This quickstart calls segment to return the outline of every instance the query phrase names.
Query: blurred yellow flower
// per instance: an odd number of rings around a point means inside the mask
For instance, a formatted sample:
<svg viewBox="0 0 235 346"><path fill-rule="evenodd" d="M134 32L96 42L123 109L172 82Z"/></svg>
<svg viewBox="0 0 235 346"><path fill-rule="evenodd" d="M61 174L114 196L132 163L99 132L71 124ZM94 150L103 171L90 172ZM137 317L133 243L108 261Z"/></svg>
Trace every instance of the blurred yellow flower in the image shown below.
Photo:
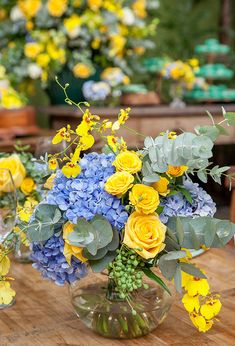
<svg viewBox="0 0 235 346"><path fill-rule="evenodd" d="M96 37L96 39L95 37L91 43L91 47L94 49L98 49L100 47L101 43L101 39L98 37Z"/></svg>
<svg viewBox="0 0 235 346"><path fill-rule="evenodd" d="M118 34L112 34L111 36L110 34L111 48L109 54L111 57L116 55L121 56L123 55L123 51L126 43L126 38Z"/></svg>
<svg viewBox="0 0 235 346"><path fill-rule="evenodd" d="M42 52L43 48L42 45L36 42L29 42L25 44L24 51L25 56L31 59L35 59L38 55L38 54Z"/></svg>
<svg viewBox="0 0 235 346"><path fill-rule="evenodd" d="M201 332L207 332L212 327L214 322L212 320L208 320L208 321L202 316L198 315L198 314L194 312L190 314L190 318L195 327Z"/></svg>
<svg viewBox="0 0 235 346"><path fill-rule="evenodd" d="M56 170L58 166L58 162L56 158L53 157L49 159L48 164L48 168L51 170Z"/></svg>
<svg viewBox="0 0 235 346"><path fill-rule="evenodd" d="M2 88L0 87L1 98L0 103L1 107L5 108L6 109L15 109L23 107L24 104L19 94L15 90L10 87L6 88Z"/></svg>
<svg viewBox="0 0 235 346"><path fill-rule="evenodd" d="M104 187L106 191L112 195L116 195L119 198L123 195L133 186L134 178L130 173L126 172L116 172L116 173L109 177L106 182Z"/></svg>
<svg viewBox="0 0 235 346"><path fill-rule="evenodd" d="M50 56L46 53L42 53L38 55L36 59L36 63L40 66L43 67L47 67L50 62Z"/></svg>
<svg viewBox="0 0 235 346"><path fill-rule="evenodd" d="M0 304L6 305L10 304L15 296L16 293L15 292L10 286L10 283L6 281L0 281Z"/></svg>
<svg viewBox="0 0 235 346"><path fill-rule="evenodd" d="M29 195L32 191L36 189L36 185L34 181L31 177L25 177L20 187L21 191L26 195Z"/></svg>
<svg viewBox="0 0 235 346"><path fill-rule="evenodd" d="M20 9L26 17L30 18L35 17L41 6L41 0L18 0L18 3L17 3Z"/></svg>
<svg viewBox="0 0 235 346"><path fill-rule="evenodd" d="M147 214L151 214L155 212L160 202L158 192L152 187L142 184L135 184L132 189L129 195L130 204L134 206L136 211L140 213Z"/></svg>
<svg viewBox="0 0 235 346"><path fill-rule="evenodd" d="M169 183L168 179L167 179L164 177L160 177L160 180L152 184L152 186L160 195L165 196L171 191L168 188Z"/></svg>
<svg viewBox="0 0 235 346"><path fill-rule="evenodd" d="M145 259L153 258L160 252L165 248L164 239L165 241L166 225L162 224L157 214L153 214L145 215L137 212L133 212L129 217L126 224L123 243L130 248L135 250L139 255Z"/></svg>
<svg viewBox="0 0 235 346"><path fill-rule="evenodd" d="M146 9L146 0L136 0L132 6L133 12L134 10L135 15L141 18L145 18L147 14Z"/></svg>
<svg viewBox="0 0 235 346"><path fill-rule="evenodd" d="M136 173L140 171L142 167L142 162L137 154L133 151L124 151L117 155L113 163L117 171L124 171L128 172L132 174Z"/></svg>
<svg viewBox="0 0 235 346"><path fill-rule="evenodd" d="M10 269L10 260L7 255L6 255L0 251L0 276L6 276Z"/></svg>
<svg viewBox="0 0 235 346"><path fill-rule="evenodd" d="M56 17L61 17L64 13L66 11L67 7L68 0L48 0L47 3L47 8L50 15Z"/></svg>
<svg viewBox="0 0 235 346"><path fill-rule="evenodd" d="M15 187L18 188L20 187L26 175L26 170L19 157L17 154L12 154L11 156L3 158L0 159L0 168L4 168L10 170L13 180ZM0 183L0 191L6 192L11 191L12 186L11 182L10 177L2 174L1 176Z"/></svg>
<svg viewBox="0 0 235 346"><path fill-rule="evenodd" d="M81 171L81 167L77 164L75 164L71 162L67 162L62 168L62 172L66 177L67 178L75 178L79 175Z"/></svg>
<svg viewBox="0 0 235 346"><path fill-rule="evenodd" d="M38 204L38 201L31 197L27 197L27 198L23 206L19 206L18 211L18 216L21 221L25 222L29 222L31 216L35 208Z"/></svg>
<svg viewBox="0 0 235 346"><path fill-rule="evenodd" d="M92 72L92 70L90 66L86 64L82 63L77 63L73 68L73 72L75 76L75 77L80 78L87 78L91 76Z"/></svg>
<svg viewBox="0 0 235 346"><path fill-rule="evenodd" d="M69 222L68 222L64 224L63 229L63 238L65 242L64 246L64 250L63 253L70 266L72 257L73 256L77 258L82 262L88 261L87 260L82 254L82 252L83 248L71 245L69 240L68 237L74 230L74 225Z"/></svg>
<svg viewBox="0 0 235 346"><path fill-rule="evenodd" d="M144 48L146 47L141 46L138 46L134 47L134 52L138 55L143 55L144 54L146 49Z"/></svg>
<svg viewBox="0 0 235 346"><path fill-rule="evenodd" d="M44 189L45 188L49 190L51 190L53 188L54 184L54 180L56 176L56 173L51 174L50 176L46 181L44 185Z"/></svg>
<svg viewBox="0 0 235 346"><path fill-rule="evenodd" d="M206 319L208 320L211 319L217 315L218 315L221 309L222 305L219 299L215 298L215 300L212 296L212 298L207 299L205 303L201 306L200 311L201 315Z"/></svg>
<svg viewBox="0 0 235 346"><path fill-rule="evenodd" d="M168 167L168 171L166 172L169 176L176 177L182 176L187 170L189 168L186 166L175 166L169 165Z"/></svg>
<svg viewBox="0 0 235 346"><path fill-rule="evenodd" d="M97 10L102 6L103 0L87 0L88 5L91 9L95 11Z"/></svg>
<svg viewBox="0 0 235 346"><path fill-rule="evenodd" d="M72 14L70 17L65 19L64 22L64 27L65 27L68 34L71 38L74 38L78 36L80 31L81 21L81 17L76 14Z"/></svg>

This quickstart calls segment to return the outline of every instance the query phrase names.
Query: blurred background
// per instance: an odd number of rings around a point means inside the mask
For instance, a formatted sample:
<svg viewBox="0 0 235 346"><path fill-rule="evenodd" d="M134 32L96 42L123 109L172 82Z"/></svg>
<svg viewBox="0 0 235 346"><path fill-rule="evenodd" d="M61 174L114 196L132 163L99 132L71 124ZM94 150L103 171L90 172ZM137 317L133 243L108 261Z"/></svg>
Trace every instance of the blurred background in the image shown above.
<svg viewBox="0 0 235 346"><path fill-rule="evenodd" d="M235 3L231 0L183 0L179 1L163 0L29 0L0 0L0 152L12 152L17 141L30 146L30 150L38 156L50 149L50 136L59 128L68 123L72 125L78 123L81 116L80 112L66 101L62 90L55 81L55 75L62 85L69 84L67 91L69 97L76 103L86 101L90 103L95 113L112 119L117 116L119 108L130 106L132 110L129 126L144 134L154 136L167 129L179 132L183 130L191 130L198 124L209 124L210 120L207 111L213 115L216 122L222 121L222 106L228 111L235 111ZM235 134L232 128L226 136L222 136L215 149L216 164L235 165L234 149ZM228 214L231 194L225 186L225 181L220 188L212 182L206 187L222 208L223 215ZM132 147L141 146L142 138L126 131L123 134Z"/></svg>

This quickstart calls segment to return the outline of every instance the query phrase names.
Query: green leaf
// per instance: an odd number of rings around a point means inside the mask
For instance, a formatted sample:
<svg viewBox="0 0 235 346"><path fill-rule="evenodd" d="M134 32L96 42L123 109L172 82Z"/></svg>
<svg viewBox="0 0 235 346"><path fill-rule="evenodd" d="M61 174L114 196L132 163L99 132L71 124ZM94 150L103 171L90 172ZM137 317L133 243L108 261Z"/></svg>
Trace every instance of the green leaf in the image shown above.
<svg viewBox="0 0 235 346"><path fill-rule="evenodd" d="M191 242L192 240L192 246L193 244L192 248L196 250L200 249L200 240L199 240L195 231L192 225L193 224L189 224L190 236Z"/></svg>
<svg viewBox="0 0 235 346"><path fill-rule="evenodd" d="M195 277L202 278L206 278L206 277L202 272L201 270L196 267L194 267L196 266L190 263L185 263L181 262L180 264L181 268L181 270Z"/></svg>
<svg viewBox="0 0 235 346"><path fill-rule="evenodd" d="M182 223L180 218L178 216L176 219L176 228L177 238L180 246L182 247L183 242L184 238L184 231Z"/></svg>
<svg viewBox="0 0 235 346"><path fill-rule="evenodd" d="M142 270L146 276L157 283L165 289L169 294L170 296L171 294L171 293L169 289L162 279L155 274L148 268L143 268Z"/></svg>
<svg viewBox="0 0 235 346"><path fill-rule="evenodd" d="M55 223L59 222L59 221L61 218L61 213L59 209L56 205L45 204L41 204L39 205L38 205L35 211L35 219L39 220L44 223L48 222Z"/></svg>
<svg viewBox="0 0 235 346"><path fill-rule="evenodd" d="M94 228L95 229L98 236L98 248L102 248L106 246L112 241L113 235L113 231L111 225L106 218L100 215L96 215L91 221L91 223Z"/></svg>
<svg viewBox="0 0 235 346"><path fill-rule="evenodd" d="M228 131L222 126L218 124L215 125L216 127L219 131L220 135L229 135Z"/></svg>
<svg viewBox="0 0 235 346"><path fill-rule="evenodd" d="M35 221L33 222L27 226L27 237L30 242L40 242L45 241L52 237L54 233L54 229L53 225L44 225L39 221Z"/></svg>
<svg viewBox="0 0 235 346"><path fill-rule="evenodd" d="M204 183L207 183L208 180L207 175L204 170L200 170L202 171L198 171L197 174L198 178Z"/></svg>
<svg viewBox="0 0 235 346"><path fill-rule="evenodd" d="M156 208L156 213L159 215L162 213L165 207L166 206L159 205L157 209Z"/></svg>
<svg viewBox="0 0 235 346"><path fill-rule="evenodd" d="M160 178L158 174L153 173L153 174L146 176L143 177L143 182L146 183L153 183L159 181Z"/></svg>
<svg viewBox="0 0 235 346"><path fill-rule="evenodd" d="M95 261L90 260L89 263L91 267L94 272L101 272L113 261L116 256L116 251L112 252L108 252L106 255L106 256L99 260L95 260Z"/></svg>
<svg viewBox="0 0 235 346"><path fill-rule="evenodd" d="M206 125L204 126L197 126L195 129L195 130L198 134L208 136L214 143L218 137L220 132L218 128L217 130L217 127L213 125Z"/></svg>
<svg viewBox="0 0 235 346"><path fill-rule="evenodd" d="M170 252L165 255L164 256L164 260L174 260L178 259L183 258L186 256L186 252L184 251L172 251Z"/></svg>
<svg viewBox="0 0 235 346"><path fill-rule="evenodd" d="M161 272L166 279L171 280L173 279L176 271L177 264L177 260L165 260L164 257L166 255L164 255L160 257L159 262L159 267L161 271Z"/></svg>
<svg viewBox="0 0 235 346"><path fill-rule="evenodd" d="M181 267L178 263L176 269L176 270L174 278L174 282L177 292L179 292L181 295L182 291L182 280Z"/></svg>
<svg viewBox="0 0 235 346"><path fill-rule="evenodd" d="M113 237L111 242L107 245L107 249L110 251L114 251L118 248L119 244L119 234L117 230L115 228L113 231Z"/></svg>
<svg viewBox="0 0 235 346"><path fill-rule="evenodd" d="M98 260L102 259L106 255L108 251L107 248L102 248L98 250L94 256L88 251L88 246L87 249L83 249L83 256L89 260Z"/></svg>
<svg viewBox="0 0 235 346"><path fill-rule="evenodd" d="M187 189L182 187L178 187L179 190L190 204L194 203L193 202L193 201L192 197L190 193Z"/></svg>
<svg viewBox="0 0 235 346"><path fill-rule="evenodd" d="M205 231L204 238L206 247L210 248L212 244L215 237L216 232L216 228L215 224L211 224L211 227L205 227Z"/></svg>

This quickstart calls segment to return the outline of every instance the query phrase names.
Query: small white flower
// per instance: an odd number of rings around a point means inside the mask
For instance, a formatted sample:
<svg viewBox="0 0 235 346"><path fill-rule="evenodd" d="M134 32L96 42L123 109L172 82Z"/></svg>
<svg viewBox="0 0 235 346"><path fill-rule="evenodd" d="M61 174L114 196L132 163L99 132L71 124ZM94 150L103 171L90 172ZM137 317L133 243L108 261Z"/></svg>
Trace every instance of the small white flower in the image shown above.
<svg viewBox="0 0 235 346"><path fill-rule="evenodd" d="M71 31L67 31L68 36L72 39L74 39L78 37L80 33L80 27L78 26L76 27L72 30Z"/></svg>
<svg viewBox="0 0 235 346"><path fill-rule="evenodd" d="M122 20L124 24L129 25L133 25L135 21L135 16L133 12L130 8L126 7L124 7L123 10L123 16Z"/></svg>
<svg viewBox="0 0 235 346"><path fill-rule="evenodd" d="M32 63L28 65L28 73L30 78L35 79L39 78L42 74L42 70L40 66L39 67L36 63Z"/></svg>
<svg viewBox="0 0 235 346"><path fill-rule="evenodd" d="M10 19L13 21L17 21L23 19L25 19L25 17L23 13L18 6L14 6L11 10L10 15Z"/></svg>

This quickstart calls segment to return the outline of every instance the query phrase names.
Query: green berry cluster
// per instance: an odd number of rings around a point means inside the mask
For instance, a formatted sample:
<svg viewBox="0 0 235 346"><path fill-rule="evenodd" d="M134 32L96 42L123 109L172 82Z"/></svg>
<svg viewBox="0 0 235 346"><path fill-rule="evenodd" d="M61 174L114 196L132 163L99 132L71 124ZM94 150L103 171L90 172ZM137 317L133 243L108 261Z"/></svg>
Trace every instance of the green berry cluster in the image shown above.
<svg viewBox="0 0 235 346"><path fill-rule="evenodd" d="M115 259L109 266L109 275L110 279L114 280L117 290L119 293L120 298L125 299L128 295L130 293L137 289L142 287L147 288L147 285L143 284L143 274L142 269L145 265L145 264L139 255L134 251L123 246L117 250L117 255Z"/></svg>

